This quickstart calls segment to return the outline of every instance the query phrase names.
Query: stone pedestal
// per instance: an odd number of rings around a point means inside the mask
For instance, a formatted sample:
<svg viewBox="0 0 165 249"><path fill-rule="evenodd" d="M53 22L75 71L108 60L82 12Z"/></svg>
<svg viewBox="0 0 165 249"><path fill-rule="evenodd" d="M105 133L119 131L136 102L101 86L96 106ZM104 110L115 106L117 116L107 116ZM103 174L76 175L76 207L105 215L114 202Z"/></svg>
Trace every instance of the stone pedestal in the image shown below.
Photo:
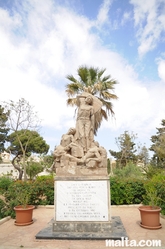
<svg viewBox="0 0 165 249"><path fill-rule="evenodd" d="M50 221L49 226L43 229L36 235L36 239L106 239L119 239L128 237L124 227L119 216L111 217L110 198L110 182L105 168L98 169L96 170L78 167L72 165L72 167L59 168L58 172L58 176L55 177L55 201L54 218Z"/></svg>
<svg viewBox="0 0 165 249"><path fill-rule="evenodd" d="M65 235L71 235L76 237L79 233L87 235L102 235L106 233L110 233L111 229L110 203L110 194L109 177L105 177L101 178L96 176L83 176L79 177L55 177L55 216L53 224L53 233L58 233Z"/></svg>
<svg viewBox="0 0 165 249"><path fill-rule="evenodd" d="M66 179L68 178L55 179L55 220L58 221L99 221L97 222L106 221L110 221L110 215L109 184L109 178L102 179L92 178L87 178L81 178L77 179L73 178Z"/></svg>

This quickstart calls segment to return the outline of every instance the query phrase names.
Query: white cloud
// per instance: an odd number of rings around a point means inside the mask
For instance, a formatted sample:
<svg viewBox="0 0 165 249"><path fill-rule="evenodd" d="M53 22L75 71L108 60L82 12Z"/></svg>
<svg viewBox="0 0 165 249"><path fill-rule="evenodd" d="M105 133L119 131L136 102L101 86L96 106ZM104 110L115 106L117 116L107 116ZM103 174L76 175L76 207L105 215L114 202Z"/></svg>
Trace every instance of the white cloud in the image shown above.
<svg viewBox="0 0 165 249"><path fill-rule="evenodd" d="M131 18L131 12L124 12L123 17L121 21L121 24L124 25L128 22L126 21L129 21Z"/></svg>
<svg viewBox="0 0 165 249"><path fill-rule="evenodd" d="M154 49L157 45L157 44L161 39L161 35L165 30L165 26L164 22L165 16L165 4L164 0L147 0L143 1L135 0L130 0L130 3L133 4L134 8L134 16L135 26L137 29L137 38L139 43L138 52L140 56L144 55L148 52Z"/></svg>
<svg viewBox="0 0 165 249"><path fill-rule="evenodd" d="M108 18L108 13L113 0L104 0L102 5L101 6L101 7L97 16L97 22L98 26L101 26L107 22L108 22L109 16Z"/></svg>
<svg viewBox="0 0 165 249"><path fill-rule="evenodd" d="M158 74L160 78L164 83L165 81L165 60L162 59L158 61Z"/></svg>
<svg viewBox="0 0 165 249"><path fill-rule="evenodd" d="M111 122L105 122L102 127L106 127L114 129L126 129L136 131L147 134L165 112L164 98L162 86L153 87L151 83L150 89L144 84L138 80L138 76L131 65L117 53L113 52L102 45L101 38L91 30L95 22L91 21L87 18L83 16L79 16L71 10L64 7L60 7L55 1L48 1L40 0L40 5L37 0L32 1L24 0L22 5L18 5L13 15L11 15L5 10L0 9L3 16L0 20L0 35L1 39L0 54L0 62L1 72L0 76L2 97L1 95L1 100L6 100L11 99L16 101L22 97L28 100L31 104L35 106L35 110L39 112L39 117L43 120L42 125L50 129L66 131L69 127L74 125L74 108L68 108L66 104L65 85L67 81L65 77L68 74L74 74L76 78L76 71L79 66L85 64L108 69L105 73L113 75L111 76L120 82L116 87L115 93L119 96L119 100L113 102L116 115L115 128ZM104 1L103 5L100 9L96 22L98 21L103 25L108 19L108 11L112 1ZM164 77L163 61L158 64L159 76L163 79ZM147 43L146 36L152 31L148 30L146 34L139 38ZM143 11L139 10L139 14L137 13L136 22L138 26L141 22L138 18ZM143 52L147 51L147 48L142 48ZM125 20L130 16L126 15Z"/></svg>

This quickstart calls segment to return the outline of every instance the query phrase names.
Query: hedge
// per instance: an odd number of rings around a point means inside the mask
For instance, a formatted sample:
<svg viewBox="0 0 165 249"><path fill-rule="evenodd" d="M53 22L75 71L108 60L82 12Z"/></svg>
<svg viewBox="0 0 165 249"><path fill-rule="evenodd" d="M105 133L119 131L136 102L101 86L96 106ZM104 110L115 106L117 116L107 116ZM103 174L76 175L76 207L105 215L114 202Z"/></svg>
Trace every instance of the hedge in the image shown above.
<svg viewBox="0 0 165 249"><path fill-rule="evenodd" d="M0 218L7 216L15 217L14 206L19 205L17 196L20 190L26 190L30 195L30 199L29 204L37 206L40 205L54 205L54 181L53 176L45 176L37 178L35 181L29 181L25 182L21 181L9 181L2 179L6 184L2 184L1 193L2 191L5 198L5 202L0 199ZM162 209L162 214L165 214L165 176L158 176L149 181L143 179L125 178L111 177L110 180L111 204L113 205L136 204L144 203L142 204L148 204L148 200L147 195L145 188L146 184L154 184L157 190L157 194L161 197L158 203Z"/></svg>
<svg viewBox="0 0 165 249"><path fill-rule="evenodd" d="M0 214L0 218L2 218L9 215L13 218L15 217L15 213L13 209L14 207L15 206L20 204L17 197L19 192L24 191L25 193L25 191L29 193L29 204L37 206L40 205L53 205L54 203L54 181L53 177L41 177L39 178L38 178L34 181L25 181L27 182L21 181L16 181L9 185L8 189L4 193L4 194L6 205L1 201L0 206L1 207Z"/></svg>
<svg viewBox="0 0 165 249"><path fill-rule="evenodd" d="M135 204L139 204L142 203L143 199L143 195L145 194L144 181L145 180L135 179L131 179L133 178L126 179L115 177L111 177L110 179L111 203L113 205Z"/></svg>

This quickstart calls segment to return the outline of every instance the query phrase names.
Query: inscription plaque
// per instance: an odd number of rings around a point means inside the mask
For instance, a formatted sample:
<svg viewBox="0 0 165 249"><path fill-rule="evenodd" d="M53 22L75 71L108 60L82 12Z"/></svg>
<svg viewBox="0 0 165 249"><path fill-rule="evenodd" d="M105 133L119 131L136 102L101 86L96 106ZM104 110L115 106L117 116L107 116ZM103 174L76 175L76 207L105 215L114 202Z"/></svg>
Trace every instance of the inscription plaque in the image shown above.
<svg viewBox="0 0 165 249"><path fill-rule="evenodd" d="M55 192L56 193L55 200L56 198L55 219L57 221L108 221L108 199L109 201L108 195L109 191L108 190L108 183L106 180L96 181L90 180L92 181L55 181Z"/></svg>

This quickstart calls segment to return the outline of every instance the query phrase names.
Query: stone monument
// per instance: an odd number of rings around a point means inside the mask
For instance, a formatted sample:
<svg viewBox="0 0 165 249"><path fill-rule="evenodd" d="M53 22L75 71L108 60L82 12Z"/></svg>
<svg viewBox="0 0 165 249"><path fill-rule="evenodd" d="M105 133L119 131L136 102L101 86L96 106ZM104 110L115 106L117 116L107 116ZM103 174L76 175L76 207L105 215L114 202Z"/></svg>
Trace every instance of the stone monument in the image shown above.
<svg viewBox="0 0 165 249"><path fill-rule="evenodd" d="M77 97L77 101L78 109L77 118L75 128L70 128L68 132L62 136L60 144L56 148L54 152L54 157L55 159L51 169L55 171L58 177L70 176L75 177L96 176L107 176L107 155L106 150L101 145L100 147L98 142L94 140L95 121L97 116L100 114L102 103L99 99L92 95L85 92Z"/></svg>
<svg viewBox="0 0 165 249"><path fill-rule="evenodd" d="M110 205L110 182L107 170L107 154L104 147L100 146L98 142L94 140L94 136L96 121L99 116L101 111L102 103L98 98L86 92L77 97L77 103L78 109L76 123L74 128L70 128L68 132L62 136L60 144L56 148L54 152L54 162L50 170L56 171L55 184L55 208L54 219L52 223L52 234L46 237L53 238L85 239L89 238L98 239L111 238L112 230L114 223L111 218ZM117 220L118 225L120 226L120 221ZM35 238L43 238L39 236Z"/></svg>
<svg viewBox="0 0 165 249"><path fill-rule="evenodd" d="M105 149L98 144L94 139L95 119L101 110L102 104L99 99L88 93L85 92L76 98L78 107L77 118L75 128L70 128L68 132L62 136L61 141L59 146L57 146L54 152L55 161L52 167L56 173L55 182L55 218L53 224L53 232L75 237L78 235L87 236L92 236L107 232L111 230L110 203L110 191L109 178L107 172L107 154Z"/></svg>

